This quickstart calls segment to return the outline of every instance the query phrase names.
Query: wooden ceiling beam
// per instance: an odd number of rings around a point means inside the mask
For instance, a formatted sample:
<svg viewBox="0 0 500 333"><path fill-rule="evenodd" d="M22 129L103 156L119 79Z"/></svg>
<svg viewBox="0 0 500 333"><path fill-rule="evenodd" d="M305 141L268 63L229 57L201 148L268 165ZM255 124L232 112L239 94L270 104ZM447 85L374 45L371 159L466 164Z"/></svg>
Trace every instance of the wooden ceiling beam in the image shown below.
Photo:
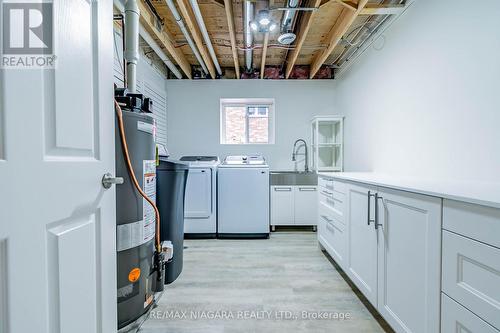
<svg viewBox="0 0 500 333"><path fill-rule="evenodd" d="M232 0L224 0L225 8L227 19L230 38L232 52L237 79L240 79L240 70L238 54L237 50L236 37L234 19L234 15L233 11Z"/></svg>
<svg viewBox="0 0 500 333"><path fill-rule="evenodd" d="M260 78L262 79L264 78L265 66L267 54L268 45L269 37L269 32L267 32L266 34L265 32L263 47L262 52L261 65L260 74Z"/></svg>
<svg viewBox="0 0 500 333"><path fill-rule="evenodd" d="M359 15L390 15L399 14L405 9L405 5L403 4L367 4L362 10Z"/></svg>
<svg viewBox="0 0 500 333"><path fill-rule="evenodd" d="M313 61L310 68L310 78L312 79L335 48L340 41L343 35L347 32L349 28L368 2L368 0L359 0L358 4L358 8L354 11L348 9L344 9L335 23L328 36L326 40L327 48L320 52Z"/></svg>
<svg viewBox="0 0 500 333"><path fill-rule="evenodd" d="M196 20L193 13L188 0L177 0L177 4L186 24L186 26L194 41L200 53L202 58L205 63L212 78L215 79L216 77L216 73L215 68L207 49L204 44L202 36L200 31L196 23L195 24Z"/></svg>
<svg viewBox="0 0 500 333"><path fill-rule="evenodd" d="M173 39L168 30L159 31L156 27L155 21L156 19L154 15L152 14L143 1L138 1L138 5L140 12L140 23L150 35L157 39L160 45L165 48L168 53L179 66L186 76L190 79L192 79L191 66L187 60L185 56L180 49L176 48L173 42Z"/></svg>
<svg viewBox="0 0 500 333"><path fill-rule="evenodd" d="M309 30L312 24L312 20L316 11L308 11L304 12L299 24L296 42L294 43L295 48L289 53L286 61L287 63L285 74L285 78L288 79L292 71L300 52L303 45L305 41ZM309 6L314 7L318 7L322 0L311 0Z"/></svg>
<svg viewBox="0 0 500 333"><path fill-rule="evenodd" d="M350 10L355 11L357 10L357 5L354 3L350 1L337 0L333 0L337 3L345 7Z"/></svg>
<svg viewBox="0 0 500 333"><path fill-rule="evenodd" d="M222 8L228 5L226 4L225 0L212 0L212 4L213 3L218 6Z"/></svg>

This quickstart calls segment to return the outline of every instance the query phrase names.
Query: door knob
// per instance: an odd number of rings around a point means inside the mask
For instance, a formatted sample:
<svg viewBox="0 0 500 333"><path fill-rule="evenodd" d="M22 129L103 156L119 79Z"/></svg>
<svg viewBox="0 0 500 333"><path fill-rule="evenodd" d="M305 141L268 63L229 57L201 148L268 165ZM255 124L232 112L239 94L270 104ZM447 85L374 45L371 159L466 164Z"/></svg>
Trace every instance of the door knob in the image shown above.
<svg viewBox="0 0 500 333"><path fill-rule="evenodd" d="M124 183L124 179L121 177L114 177L109 173L107 173L103 175L102 180L102 185L105 189L109 189L113 184L122 184Z"/></svg>

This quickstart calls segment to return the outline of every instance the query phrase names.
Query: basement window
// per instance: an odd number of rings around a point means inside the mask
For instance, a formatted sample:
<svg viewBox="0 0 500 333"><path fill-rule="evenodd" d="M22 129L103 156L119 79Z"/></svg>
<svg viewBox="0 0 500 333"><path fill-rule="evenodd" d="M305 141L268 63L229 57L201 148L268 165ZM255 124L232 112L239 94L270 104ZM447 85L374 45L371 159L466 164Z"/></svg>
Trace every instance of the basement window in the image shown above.
<svg viewBox="0 0 500 333"><path fill-rule="evenodd" d="M220 144L274 144L274 99L220 99Z"/></svg>

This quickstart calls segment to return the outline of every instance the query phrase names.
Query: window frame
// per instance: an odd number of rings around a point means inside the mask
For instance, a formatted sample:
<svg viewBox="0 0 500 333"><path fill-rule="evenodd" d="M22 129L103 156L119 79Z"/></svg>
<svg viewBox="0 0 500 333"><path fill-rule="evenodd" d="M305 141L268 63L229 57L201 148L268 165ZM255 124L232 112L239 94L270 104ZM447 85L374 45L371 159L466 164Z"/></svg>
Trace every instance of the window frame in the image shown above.
<svg viewBox="0 0 500 333"><path fill-rule="evenodd" d="M219 114L220 120L220 138L219 143L222 145L266 145L275 144L275 102L274 98L220 98L220 110ZM245 120L245 131L246 135L245 139L246 143L230 143L226 142L226 117L225 108L228 107L246 107ZM248 108L251 107L268 107L268 143L252 143L248 142L249 138L249 123Z"/></svg>

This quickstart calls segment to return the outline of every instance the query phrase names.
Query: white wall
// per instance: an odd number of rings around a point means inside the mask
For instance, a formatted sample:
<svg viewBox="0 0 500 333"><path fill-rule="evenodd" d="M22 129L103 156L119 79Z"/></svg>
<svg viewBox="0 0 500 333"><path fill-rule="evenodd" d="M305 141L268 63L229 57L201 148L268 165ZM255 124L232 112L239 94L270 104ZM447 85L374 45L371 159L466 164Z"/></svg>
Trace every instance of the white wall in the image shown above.
<svg viewBox="0 0 500 333"><path fill-rule="evenodd" d="M139 60L137 66L137 92L143 93L147 97L152 98L153 102L153 111L157 126L157 133L156 142L162 144L166 144L167 137L166 132L166 124L167 120L166 109L166 79L164 73L146 56L141 47ZM124 82L123 55L121 36L121 29L115 25L114 30L114 83L119 87L123 87Z"/></svg>
<svg viewBox="0 0 500 333"><path fill-rule="evenodd" d="M145 56L141 54L137 68L137 84L138 92L142 93L153 100L153 112L157 127L157 133L156 142L161 144L166 145L167 141L167 115L166 102L167 98L166 93L166 81L165 77Z"/></svg>
<svg viewBox="0 0 500 333"><path fill-rule="evenodd" d="M481 1L480 8L471 7L471 2L463 0L416 0L414 4L386 33L385 45L381 51L370 49L337 81L336 94L332 100L337 108L346 115L345 152L346 170L369 170L432 178L486 181L500 180L500 0Z"/></svg>
<svg viewBox="0 0 500 333"><path fill-rule="evenodd" d="M335 114L333 107L334 81L279 81L257 80L209 80L205 81L167 80L168 147L173 157L178 158L183 155L218 155L221 159L230 154L242 154L261 153L266 157L272 169L278 170L293 170L294 164L291 160L293 142L299 138L304 138L309 144L310 138L309 122L314 115L323 114ZM219 112L219 98L275 98L276 119L275 124L275 144L269 145L220 145L219 140ZM304 167L301 162L299 168Z"/></svg>

